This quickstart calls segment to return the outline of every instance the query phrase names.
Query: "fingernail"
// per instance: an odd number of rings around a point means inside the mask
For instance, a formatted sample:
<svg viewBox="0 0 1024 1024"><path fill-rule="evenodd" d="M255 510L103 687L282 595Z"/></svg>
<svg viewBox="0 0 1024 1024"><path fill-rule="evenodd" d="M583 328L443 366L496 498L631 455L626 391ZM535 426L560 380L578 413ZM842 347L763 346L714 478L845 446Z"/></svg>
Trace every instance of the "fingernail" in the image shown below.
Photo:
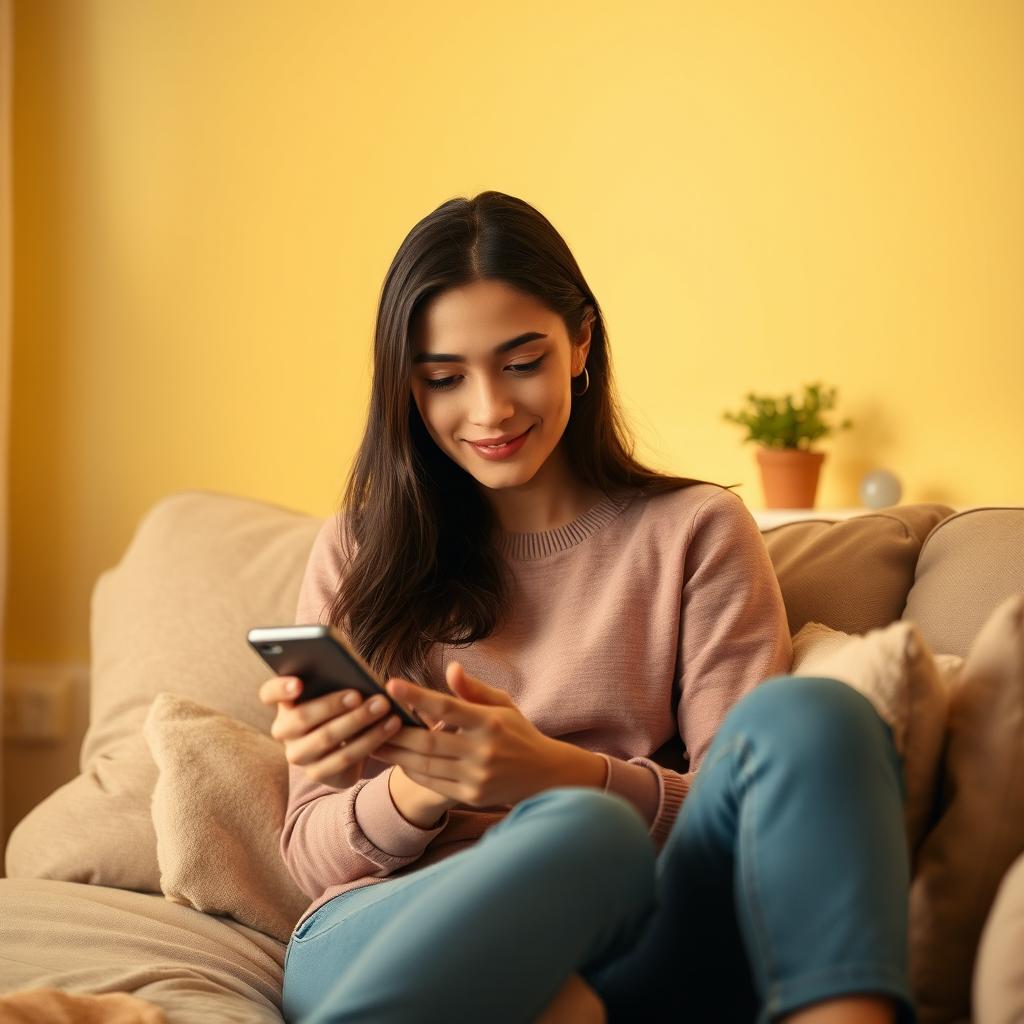
<svg viewBox="0 0 1024 1024"><path fill-rule="evenodd" d="M298 692L299 688L299 684L297 680L293 679L287 683L285 688L287 693L294 694Z"/></svg>
<svg viewBox="0 0 1024 1024"><path fill-rule="evenodd" d="M370 702L370 710L377 712L385 710L389 703L383 698L377 697Z"/></svg>
<svg viewBox="0 0 1024 1024"><path fill-rule="evenodd" d="M354 707L358 704L360 699L358 694L349 692L343 699L344 704L349 707Z"/></svg>

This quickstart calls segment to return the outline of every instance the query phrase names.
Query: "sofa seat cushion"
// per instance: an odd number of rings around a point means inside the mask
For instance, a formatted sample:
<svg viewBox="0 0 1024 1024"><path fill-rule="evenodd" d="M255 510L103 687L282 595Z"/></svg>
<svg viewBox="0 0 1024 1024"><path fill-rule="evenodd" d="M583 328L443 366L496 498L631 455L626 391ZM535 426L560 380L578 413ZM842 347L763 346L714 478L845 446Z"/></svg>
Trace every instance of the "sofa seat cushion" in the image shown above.
<svg viewBox="0 0 1024 1024"><path fill-rule="evenodd" d="M129 993L78 994L50 986L33 988L0 995L0 1024L37 1024L42 1021L52 1024L167 1024L167 1018L161 1009Z"/></svg>
<svg viewBox="0 0 1024 1024"><path fill-rule="evenodd" d="M107 887L47 879L0 879L0 901L4 942L0 993L47 987L82 993L128 992L160 1008L173 1024L207 1024L211 1021L242 1024L281 1024L280 1003L285 946L272 938L229 919L204 914L154 895Z"/></svg>

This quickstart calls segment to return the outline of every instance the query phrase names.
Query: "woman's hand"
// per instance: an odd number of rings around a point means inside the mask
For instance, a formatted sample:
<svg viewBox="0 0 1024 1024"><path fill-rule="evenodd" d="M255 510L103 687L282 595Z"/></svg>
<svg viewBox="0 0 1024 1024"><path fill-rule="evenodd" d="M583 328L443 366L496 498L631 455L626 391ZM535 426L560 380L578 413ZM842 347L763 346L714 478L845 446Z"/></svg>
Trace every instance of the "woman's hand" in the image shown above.
<svg viewBox="0 0 1024 1024"><path fill-rule="evenodd" d="M397 714L389 714L393 706L382 696L366 702L356 690L336 691L296 705L294 698L301 693L302 681L294 677L274 676L261 685L258 698L265 704L277 704L277 715L271 727L271 736L284 743L288 763L300 765L310 777L333 788L344 789L361 779L364 759L375 752L388 737L394 735L401 723ZM377 709L373 700L380 700L385 707ZM294 681L298 688L291 692L287 686Z"/></svg>
<svg viewBox="0 0 1024 1024"><path fill-rule="evenodd" d="M400 679L389 679L385 688L399 702L414 709L422 717L429 715L459 728L455 733L404 727L373 751L374 759L401 766L410 779L453 800L474 807L512 805L553 785L561 744L540 732L518 709L507 694L467 674L459 662L450 663L445 674L455 698Z"/></svg>

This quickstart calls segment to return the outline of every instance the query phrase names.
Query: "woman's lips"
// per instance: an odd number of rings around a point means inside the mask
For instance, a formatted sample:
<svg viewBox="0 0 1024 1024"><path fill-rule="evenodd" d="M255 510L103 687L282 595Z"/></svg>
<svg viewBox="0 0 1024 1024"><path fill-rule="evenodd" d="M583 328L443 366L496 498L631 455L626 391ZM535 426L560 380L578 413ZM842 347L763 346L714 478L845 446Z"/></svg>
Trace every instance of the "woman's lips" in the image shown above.
<svg viewBox="0 0 1024 1024"><path fill-rule="evenodd" d="M485 459L492 460L507 458L511 457L522 448L532 428L531 427L509 442L497 448L491 448L473 442L469 442L474 450Z"/></svg>

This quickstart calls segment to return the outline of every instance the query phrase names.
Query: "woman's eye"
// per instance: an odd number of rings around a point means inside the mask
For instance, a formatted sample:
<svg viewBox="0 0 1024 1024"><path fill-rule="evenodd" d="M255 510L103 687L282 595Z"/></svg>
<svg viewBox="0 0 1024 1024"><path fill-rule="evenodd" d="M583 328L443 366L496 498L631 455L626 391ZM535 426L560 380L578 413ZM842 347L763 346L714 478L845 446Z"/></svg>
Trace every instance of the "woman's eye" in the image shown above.
<svg viewBox="0 0 1024 1024"><path fill-rule="evenodd" d="M532 362L521 364L513 364L508 367L509 369L521 372L528 372L538 369L546 356L542 356Z"/></svg>
<svg viewBox="0 0 1024 1024"><path fill-rule="evenodd" d="M507 369L514 371L513 375L523 375L538 369L543 362L546 356L542 356L532 362L521 364L512 364ZM456 377L450 377L441 379L429 379L425 380L426 385L433 390L446 390L455 387Z"/></svg>

